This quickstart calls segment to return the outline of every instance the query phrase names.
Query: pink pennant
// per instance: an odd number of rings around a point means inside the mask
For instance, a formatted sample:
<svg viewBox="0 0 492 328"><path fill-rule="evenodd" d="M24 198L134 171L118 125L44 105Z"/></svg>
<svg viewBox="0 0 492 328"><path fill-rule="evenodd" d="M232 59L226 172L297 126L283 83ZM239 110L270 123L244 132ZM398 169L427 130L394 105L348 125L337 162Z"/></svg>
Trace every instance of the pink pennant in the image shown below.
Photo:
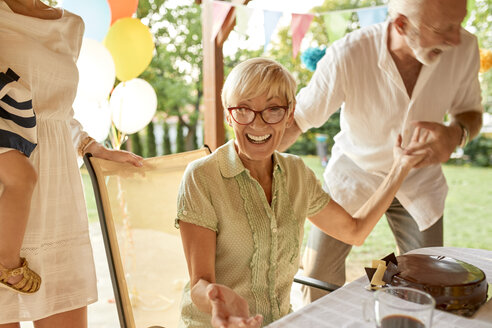
<svg viewBox="0 0 492 328"><path fill-rule="evenodd" d="M312 21L315 15L309 14L297 14L293 13L292 16L291 28L292 38L293 57L296 58L297 54L299 51L302 40L307 32Z"/></svg>
<svg viewBox="0 0 492 328"><path fill-rule="evenodd" d="M212 32L211 41L215 40L216 37L223 23L227 16L232 5L230 2L220 1L213 1L213 19Z"/></svg>

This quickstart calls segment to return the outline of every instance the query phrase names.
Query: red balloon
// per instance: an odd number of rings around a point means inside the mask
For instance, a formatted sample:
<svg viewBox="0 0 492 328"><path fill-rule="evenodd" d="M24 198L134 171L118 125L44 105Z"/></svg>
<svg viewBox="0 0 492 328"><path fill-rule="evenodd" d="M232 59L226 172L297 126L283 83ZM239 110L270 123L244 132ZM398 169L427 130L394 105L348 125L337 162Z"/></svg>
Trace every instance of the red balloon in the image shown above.
<svg viewBox="0 0 492 328"><path fill-rule="evenodd" d="M130 17L136 12L138 5L138 0L107 0L109 4L111 12L111 25L117 20L121 18Z"/></svg>

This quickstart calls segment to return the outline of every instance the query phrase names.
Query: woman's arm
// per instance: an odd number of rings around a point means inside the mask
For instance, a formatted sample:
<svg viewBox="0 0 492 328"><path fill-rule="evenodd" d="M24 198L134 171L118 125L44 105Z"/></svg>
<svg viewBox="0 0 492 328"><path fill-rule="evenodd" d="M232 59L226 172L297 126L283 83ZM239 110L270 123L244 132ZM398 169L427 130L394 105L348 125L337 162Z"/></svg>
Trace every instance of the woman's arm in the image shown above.
<svg viewBox="0 0 492 328"><path fill-rule="evenodd" d="M207 289L208 285L215 282L215 266L216 244L216 232L212 230L193 224L182 221L179 224L184 251L187 262L190 279L191 299L200 311L207 313L211 313L211 304L207 295Z"/></svg>
<svg viewBox="0 0 492 328"><path fill-rule="evenodd" d="M91 153L95 157L122 163L129 163L137 167L143 166L143 159L142 157L127 151L108 149L93 139L84 131L82 126L73 116L73 109L71 113L72 117L70 123L73 144L78 153L78 155L82 157L86 153Z"/></svg>
<svg viewBox="0 0 492 328"><path fill-rule="evenodd" d="M325 233L348 244L358 245L362 245L365 240L376 224L388 208L393 200L398 190L411 169L424 159L426 155L424 151L405 156L401 147L401 137L399 137L394 149L394 161L390 171L376 191L356 213L353 217L342 208L339 204L332 200L328 203L324 209L314 216L308 219ZM416 128L409 146L415 145L424 142L428 135L427 131L421 134L419 128Z"/></svg>
<svg viewBox="0 0 492 328"><path fill-rule="evenodd" d="M215 283L215 266L216 244L216 235L215 231L190 223L182 221L179 223L183 246L187 261L190 280L191 298L196 307L201 311L212 315L212 327L229 328L239 327L250 328L257 328L261 326L262 320L261 314L250 318L248 304L246 300L231 289L224 285Z"/></svg>
<svg viewBox="0 0 492 328"><path fill-rule="evenodd" d="M137 167L143 166L143 159L142 157L127 151L121 150L108 149L99 143L95 141L87 145L83 150L81 155L87 153L91 153L95 157L113 161L125 163L129 163Z"/></svg>

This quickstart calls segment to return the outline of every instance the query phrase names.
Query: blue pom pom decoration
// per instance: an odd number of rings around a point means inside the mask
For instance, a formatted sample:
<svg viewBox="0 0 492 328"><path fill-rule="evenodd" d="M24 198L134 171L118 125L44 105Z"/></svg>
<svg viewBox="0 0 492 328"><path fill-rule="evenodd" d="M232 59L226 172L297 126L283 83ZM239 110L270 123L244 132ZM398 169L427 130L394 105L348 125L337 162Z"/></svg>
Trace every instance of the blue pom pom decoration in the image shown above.
<svg viewBox="0 0 492 328"><path fill-rule="evenodd" d="M315 71L318 61L325 55L326 49L327 48L319 48L311 47L302 53L301 58L301 62L306 66L308 70L313 71L311 72Z"/></svg>

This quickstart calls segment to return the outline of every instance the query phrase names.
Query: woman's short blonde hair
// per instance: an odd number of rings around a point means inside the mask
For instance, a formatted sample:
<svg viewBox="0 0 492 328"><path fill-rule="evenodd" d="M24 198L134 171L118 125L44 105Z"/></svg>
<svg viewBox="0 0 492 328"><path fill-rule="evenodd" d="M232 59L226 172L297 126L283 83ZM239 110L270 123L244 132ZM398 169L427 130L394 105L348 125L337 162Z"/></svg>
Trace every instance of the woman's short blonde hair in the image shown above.
<svg viewBox="0 0 492 328"><path fill-rule="evenodd" d="M224 109L232 106L236 106L239 101L253 98L267 94L267 97L278 97L287 103L291 109L295 104L296 83L291 73L285 67L273 60L265 58L253 58L245 61L239 64L230 72L225 81L223 86L221 98Z"/></svg>

